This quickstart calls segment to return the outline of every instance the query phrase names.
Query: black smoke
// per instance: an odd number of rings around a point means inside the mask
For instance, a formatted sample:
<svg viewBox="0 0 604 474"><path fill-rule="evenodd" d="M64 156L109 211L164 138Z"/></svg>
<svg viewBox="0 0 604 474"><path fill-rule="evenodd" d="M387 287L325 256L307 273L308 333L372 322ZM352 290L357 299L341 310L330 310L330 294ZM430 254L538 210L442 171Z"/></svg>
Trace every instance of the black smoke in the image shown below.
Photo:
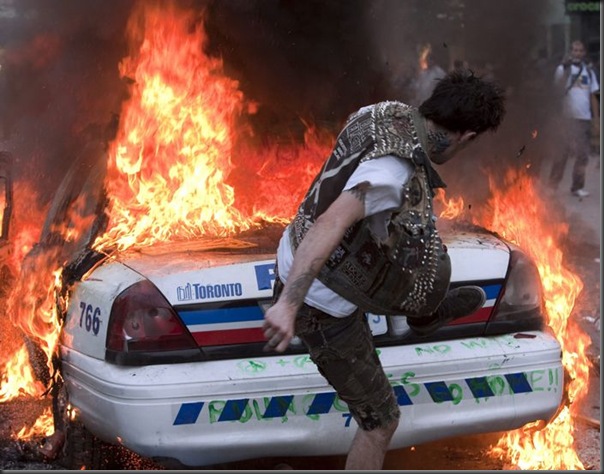
<svg viewBox="0 0 604 474"><path fill-rule="evenodd" d="M0 146L14 155L16 180L24 175L38 183L39 197L43 203L47 202L58 183L87 140L99 135L115 113L119 113L121 104L126 92L125 84L119 77L117 63L125 55L124 28L132 1L109 2L98 0L62 0L58 2L48 2L37 0L21 0L14 2L0 1L0 101L3 105L0 109Z"/></svg>

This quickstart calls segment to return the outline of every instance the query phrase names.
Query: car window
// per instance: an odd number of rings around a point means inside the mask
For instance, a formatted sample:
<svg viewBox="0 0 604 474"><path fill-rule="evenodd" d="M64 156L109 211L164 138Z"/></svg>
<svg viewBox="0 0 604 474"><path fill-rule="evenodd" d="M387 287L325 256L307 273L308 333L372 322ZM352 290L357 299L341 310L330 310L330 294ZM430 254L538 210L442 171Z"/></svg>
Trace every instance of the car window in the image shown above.
<svg viewBox="0 0 604 474"><path fill-rule="evenodd" d="M94 240L103 217L103 209L104 199L103 185L105 173L106 157L104 149L96 144L91 144L82 151L81 157L75 160L62 181L53 198L42 229L40 243L44 246L59 245L63 247L63 253L66 258L81 251Z"/></svg>

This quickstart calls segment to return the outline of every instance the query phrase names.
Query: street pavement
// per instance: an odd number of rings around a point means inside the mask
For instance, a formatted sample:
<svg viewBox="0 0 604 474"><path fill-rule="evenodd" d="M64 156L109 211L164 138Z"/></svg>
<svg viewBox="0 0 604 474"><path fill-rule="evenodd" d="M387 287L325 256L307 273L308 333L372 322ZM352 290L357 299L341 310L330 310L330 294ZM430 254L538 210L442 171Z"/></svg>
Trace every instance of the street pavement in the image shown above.
<svg viewBox="0 0 604 474"><path fill-rule="evenodd" d="M599 166L601 157L598 155L592 154L587 168L585 189L591 194L587 197L582 199L570 194L571 177L573 161L569 160L564 178L555 194L565 207L568 221L571 225L578 222L587 234L581 236L581 240L592 243L600 247L602 226L601 221L601 170Z"/></svg>

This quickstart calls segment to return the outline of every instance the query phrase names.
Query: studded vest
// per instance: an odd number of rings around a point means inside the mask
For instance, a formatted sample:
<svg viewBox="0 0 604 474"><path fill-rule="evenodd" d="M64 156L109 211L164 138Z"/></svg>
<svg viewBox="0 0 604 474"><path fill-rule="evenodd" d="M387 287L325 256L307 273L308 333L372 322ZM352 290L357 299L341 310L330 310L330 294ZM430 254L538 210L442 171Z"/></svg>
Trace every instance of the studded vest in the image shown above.
<svg viewBox="0 0 604 474"><path fill-rule="evenodd" d="M436 229L432 202L433 188L446 186L431 166L422 146L424 139L423 120L414 108L399 102L382 102L361 109L350 116L338 137L332 153L311 185L289 229L292 248L296 249L310 227L339 195L351 175L360 163L387 155L392 155L413 161L414 173L402 189L402 206L393 212L388 228L388 237L380 242L373 234L366 218L347 229L341 242L324 265L317 278L329 288L364 310L379 314L419 317L433 312L448 291L451 271L450 259Z"/></svg>

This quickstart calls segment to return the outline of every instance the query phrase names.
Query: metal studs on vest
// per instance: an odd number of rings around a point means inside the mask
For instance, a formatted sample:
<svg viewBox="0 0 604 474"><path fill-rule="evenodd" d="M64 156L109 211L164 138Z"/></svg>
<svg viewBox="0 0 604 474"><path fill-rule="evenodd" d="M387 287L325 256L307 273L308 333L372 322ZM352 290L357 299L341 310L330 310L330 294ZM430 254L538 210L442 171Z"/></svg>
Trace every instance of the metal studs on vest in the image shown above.
<svg viewBox="0 0 604 474"><path fill-rule="evenodd" d="M377 241L366 220L362 220L347 230L341 242L319 273L318 279L329 288L365 310L380 314L419 316L433 313L447 293L451 271L450 260L435 227L429 173L429 160L422 147L417 126L423 127L423 121L417 121L414 109L399 102L384 102L362 109L351 116L339 136L337 147L346 150L345 154L333 152L324 166L322 172L302 203L290 229L291 247L296 248L317 217L317 211L328 206L340 191L359 163L389 155L413 162L414 173L401 192L402 204L392 215L388 229L388 239Z"/></svg>

